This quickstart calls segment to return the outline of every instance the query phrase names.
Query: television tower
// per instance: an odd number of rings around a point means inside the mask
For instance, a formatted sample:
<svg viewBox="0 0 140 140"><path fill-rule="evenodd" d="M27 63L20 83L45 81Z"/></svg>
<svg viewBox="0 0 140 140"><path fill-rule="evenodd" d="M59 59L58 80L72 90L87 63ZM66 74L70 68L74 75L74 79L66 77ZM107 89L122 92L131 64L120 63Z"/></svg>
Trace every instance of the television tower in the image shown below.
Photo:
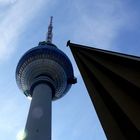
<svg viewBox="0 0 140 140"><path fill-rule="evenodd" d="M51 17L50 24L48 28L48 31L46 40L47 41L39 42L38 46L31 49L24 54L21 58L17 66L16 71L16 81L18 86L23 92L26 96L32 98L28 116L25 128L26 136L24 140L51 140L51 102L52 100L56 100L62 97L67 93L71 86L71 85L76 83L77 82L75 77L74 76L72 65L68 57L52 43L52 36L53 38L52 31L53 28L52 23L53 17Z"/></svg>

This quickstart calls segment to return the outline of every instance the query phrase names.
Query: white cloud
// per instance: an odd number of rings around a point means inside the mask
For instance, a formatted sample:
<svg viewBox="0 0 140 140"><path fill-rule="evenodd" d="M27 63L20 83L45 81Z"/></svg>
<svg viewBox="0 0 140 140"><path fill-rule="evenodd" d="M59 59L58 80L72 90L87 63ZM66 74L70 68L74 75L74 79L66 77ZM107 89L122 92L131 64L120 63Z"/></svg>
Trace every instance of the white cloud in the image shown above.
<svg viewBox="0 0 140 140"><path fill-rule="evenodd" d="M15 2L10 8L9 10L3 18L0 23L0 61L7 59L12 54L15 49L16 44L18 40L20 34L23 32L27 25L36 14L36 12L38 12L43 5L44 4L44 0L35 0L37 1L31 0L20 0L16 2L15 0L0 0L0 4L8 3L7 4ZM45 2L46 4L46 1Z"/></svg>
<svg viewBox="0 0 140 140"><path fill-rule="evenodd" d="M93 0L93 1L90 5L82 4L79 5L79 3L75 2L75 5L78 12L77 19L76 21L81 20L76 28L74 35L75 40L83 40L79 43L83 43L84 42L88 44L94 44L96 47L109 49L112 48L112 44L115 38L118 34L123 26L128 26L130 27L131 22L130 22L133 15L132 10L130 14L130 12L126 7L123 1L119 0L115 1L107 0L108 1L100 0Z"/></svg>
<svg viewBox="0 0 140 140"><path fill-rule="evenodd" d="M7 5L15 3L17 0L0 0L0 5Z"/></svg>

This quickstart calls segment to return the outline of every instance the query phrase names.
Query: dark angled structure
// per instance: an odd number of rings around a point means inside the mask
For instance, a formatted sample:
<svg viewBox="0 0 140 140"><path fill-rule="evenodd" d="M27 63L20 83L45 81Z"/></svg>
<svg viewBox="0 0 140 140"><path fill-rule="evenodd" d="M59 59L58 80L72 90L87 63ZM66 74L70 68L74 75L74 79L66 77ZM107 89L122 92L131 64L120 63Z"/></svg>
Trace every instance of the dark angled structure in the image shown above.
<svg viewBox="0 0 140 140"><path fill-rule="evenodd" d="M88 91L90 97L94 106L102 126L105 132L106 136L108 140L140 140L140 57L137 57L109 51L93 48L86 46L70 43L70 41L67 43L71 50L80 71Z"/></svg>
<svg viewBox="0 0 140 140"><path fill-rule="evenodd" d="M70 88L72 84L76 83L76 79L74 76L72 65L68 57L52 43L52 16L51 19L50 24L48 28L48 32L46 41L42 42L39 42L38 46L31 49L24 54L20 60L17 66L16 71L16 81L18 86L23 92L27 97L31 97L32 99L30 108L26 125L25 129L26 135L25 140L51 140L51 104L52 100L56 100L62 97L67 93Z"/></svg>

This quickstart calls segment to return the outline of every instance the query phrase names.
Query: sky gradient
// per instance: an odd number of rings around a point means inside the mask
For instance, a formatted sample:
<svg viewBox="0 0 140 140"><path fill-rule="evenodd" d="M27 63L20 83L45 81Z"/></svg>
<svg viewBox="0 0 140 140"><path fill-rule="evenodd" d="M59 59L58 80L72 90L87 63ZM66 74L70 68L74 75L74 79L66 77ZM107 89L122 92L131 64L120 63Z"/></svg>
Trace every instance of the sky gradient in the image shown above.
<svg viewBox="0 0 140 140"><path fill-rule="evenodd" d="M28 50L33 47L37 46L39 41L45 40L50 16L54 16L53 27L53 43L55 44L68 55L74 67L75 76L77 77L78 83L72 87L68 94L61 99L52 103L53 106L52 111L53 115L52 120L52 140L106 140L106 138L100 124L93 106L87 92L81 76L70 51L66 44L69 39L72 42L104 49L133 55L140 56L140 14L140 1L136 0L119 0L115 1L111 0L62 0L61 1L55 0L0 0L0 78L0 107L0 140L17 140L17 134L23 129L25 125L30 104L30 102L17 87L15 79L15 70L20 57Z"/></svg>

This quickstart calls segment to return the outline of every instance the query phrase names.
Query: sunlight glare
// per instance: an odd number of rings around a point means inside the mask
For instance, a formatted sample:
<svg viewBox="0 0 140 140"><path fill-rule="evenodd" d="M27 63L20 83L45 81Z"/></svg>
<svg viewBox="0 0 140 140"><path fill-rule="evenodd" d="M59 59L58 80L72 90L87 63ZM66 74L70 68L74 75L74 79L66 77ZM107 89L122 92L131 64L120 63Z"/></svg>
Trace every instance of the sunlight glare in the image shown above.
<svg viewBox="0 0 140 140"><path fill-rule="evenodd" d="M26 137L26 132L23 130L22 130L18 132L17 136L17 140L24 140Z"/></svg>

